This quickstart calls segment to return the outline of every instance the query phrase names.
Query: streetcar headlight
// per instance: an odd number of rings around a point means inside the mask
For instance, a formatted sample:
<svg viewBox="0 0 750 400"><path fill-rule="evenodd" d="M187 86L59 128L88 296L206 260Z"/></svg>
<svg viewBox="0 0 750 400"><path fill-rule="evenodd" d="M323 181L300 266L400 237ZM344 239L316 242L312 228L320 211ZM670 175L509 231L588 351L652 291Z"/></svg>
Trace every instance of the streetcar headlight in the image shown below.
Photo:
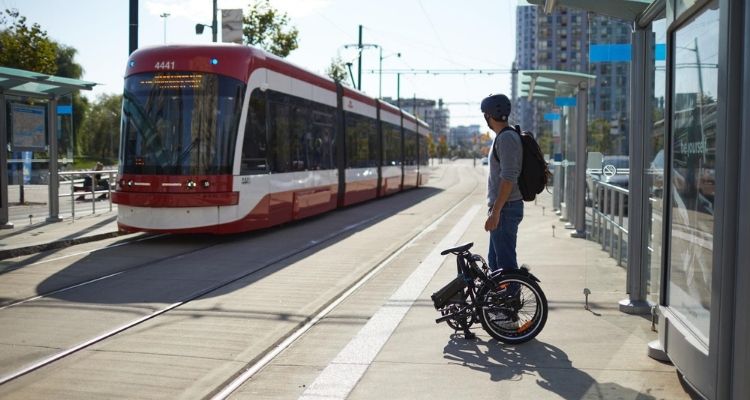
<svg viewBox="0 0 750 400"><path fill-rule="evenodd" d="M209 180L203 180L202 183L202 187L207 189L208 187L209 189L210 184Z"/></svg>
<svg viewBox="0 0 750 400"><path fill-rule="evenodd" d="M129 180L127 184L129 186L127 187L132 187L134 185L134 181L133 180Z"/></svg>
<svg viewBox="0 0 750 400"><path fill-rule="evenodd" d="M188 189L195 189L197 185L195 181L191 179L192 180L188 180L186 185Z"/></svg>

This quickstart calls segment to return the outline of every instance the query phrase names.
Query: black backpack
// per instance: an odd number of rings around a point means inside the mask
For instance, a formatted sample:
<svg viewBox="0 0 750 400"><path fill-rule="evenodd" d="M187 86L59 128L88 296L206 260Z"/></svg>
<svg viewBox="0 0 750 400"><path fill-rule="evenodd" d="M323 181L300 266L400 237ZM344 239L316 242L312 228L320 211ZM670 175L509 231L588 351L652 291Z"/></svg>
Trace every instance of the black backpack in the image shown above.
<svg viewBox="0 0 750 400"><path fill-rule="evenodd" d="M542 192L546 187L551 176L547 163L544 159L541 150L532 133L527 131L521 131L520 126L516 124L514 128L509 127L504 129L514 130L520 135L523 150L522 167L518 180L518 185L524 201L531 201L535 200L536 195ZM492 155L498 163L500 158L496 154L493 142Z"/></svg>

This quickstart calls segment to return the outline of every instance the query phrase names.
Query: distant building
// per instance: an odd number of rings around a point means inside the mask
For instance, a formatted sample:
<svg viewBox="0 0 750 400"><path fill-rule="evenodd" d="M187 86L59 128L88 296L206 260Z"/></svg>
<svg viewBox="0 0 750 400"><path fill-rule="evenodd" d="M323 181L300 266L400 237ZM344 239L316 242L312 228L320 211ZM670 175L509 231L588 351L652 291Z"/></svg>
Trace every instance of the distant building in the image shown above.
<svg viewBox="0 0 750 400"><path fill-rule="evenodd" d="M433 100L417 98L402 98L400 101L400 107L406 111L411 113L430 125L434 138L438 138L444 136L448 137L449 133L450 112L448 108L444 106L442 99L437 101ZM391 104L398 106L397 101L389 97L382 99Z"/></svg>
<svg viewBox="0 0 750 400"><path fill-rule="evenodd" d="M480 125L471 125L469 126L459 126L450 128L449 134L447 140L448 146L459 146L466 149L470 149L474 147L475 142L480 134Z"/></svg>

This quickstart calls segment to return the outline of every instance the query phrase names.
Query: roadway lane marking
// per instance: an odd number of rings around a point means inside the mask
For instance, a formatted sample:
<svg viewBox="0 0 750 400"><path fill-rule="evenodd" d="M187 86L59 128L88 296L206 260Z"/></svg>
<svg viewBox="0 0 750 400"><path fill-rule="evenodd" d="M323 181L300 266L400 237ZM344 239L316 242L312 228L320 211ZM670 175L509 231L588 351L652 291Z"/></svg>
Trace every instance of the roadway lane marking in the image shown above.
<svg viewBox="0 0 750 400"><path fill-rule="evenodd" d="M442 250L454 246L464 233L480 208L478 205L472 207L430 253L427 257L380 309L372 317L358 333L333 360L299 398L303 400L332 399L345 399L357 384L408 311L442 264L446 256L439 255Z"/></svg>

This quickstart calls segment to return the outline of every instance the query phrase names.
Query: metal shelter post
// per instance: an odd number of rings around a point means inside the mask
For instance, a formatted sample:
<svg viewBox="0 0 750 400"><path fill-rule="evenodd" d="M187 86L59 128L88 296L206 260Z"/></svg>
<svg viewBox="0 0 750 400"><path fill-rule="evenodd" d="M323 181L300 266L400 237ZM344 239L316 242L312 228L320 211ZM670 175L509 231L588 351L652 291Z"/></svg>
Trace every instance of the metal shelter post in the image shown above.
<svg viewBox="0 0 750 400"><path fill-rule="evenodd" d="M555 156L553 157L554 161L553 208L558 217L562 213L561 209L562 205L562 193L564 181L564 176L562 166L561 164L563 151L563 145L566 133L566 126L565 121L568 117L569 112L563 108L559 125L559 134L558 139L554 145Z"/></svg>
<svg viewBox="0 0 750 400"><path fill-rule="evenodd" d="M48 103L48 119L47 128L48 132L49 148L49 169L48 192L49 215L46 222L59 222L63 220L59 217L59 197L58 154L57 131L57 97L52 97Z"/></svg>
<svg viewBox="0 0 750 400"><path fill-rule="evenodd" d="M574 190L575 184L575 176L572 172L575 165L576 158L575 153L575 147L577 131L578 109L574 107L568 107L568 113L566 134L564 143L563 164L563 173L565 177L564 184L564 208L560 220L566 223L564 228L572 230L573 226L570 222L574 220L573 212L575 208Z"/></svg>
<svg viewBox="0 0 750 400"><path fill-rule="evenodd" d="M9 222L8 183L8 169L7 167L8 157L7 146L8 148L7 137L6 104L4 92L0 91L0 229L9 229L15 226Z"/></svg>
<svg viewBox="0 0 750 400"><path fill-rule="evenodd" d="M645 208L644 204L649 201L648 196L643 187L645 172L644 149L649 136L644 133L649 131L647 113L651 113L651 107L649 103L644 101L630 101L631 131L629 145L630 160L629 189L628 216L628 259L626 273L626 290L629 298L619 301L619 311L631 314L649 314L652 306L647 300L648 267L645 255L648 251L647 238L644 234L644 227L649 226L644 219ZM649 30L638 28L632 35L632 60L630 69L631 79L631 99L648 99L647 90L652 85L650 72L648 65L651 59L651 31L649 26Z"/></svg>
<svg viewBox="0 0 750 400"><path fill-rule="evenodd" d="M587 132L588 98L588 85L587 81L583 81L578 84L576 109L577 109L576 157L575 174L575 198L574 223L575 231L570 236L580 238L586 238L585 209L586 165Z"/></svg>

